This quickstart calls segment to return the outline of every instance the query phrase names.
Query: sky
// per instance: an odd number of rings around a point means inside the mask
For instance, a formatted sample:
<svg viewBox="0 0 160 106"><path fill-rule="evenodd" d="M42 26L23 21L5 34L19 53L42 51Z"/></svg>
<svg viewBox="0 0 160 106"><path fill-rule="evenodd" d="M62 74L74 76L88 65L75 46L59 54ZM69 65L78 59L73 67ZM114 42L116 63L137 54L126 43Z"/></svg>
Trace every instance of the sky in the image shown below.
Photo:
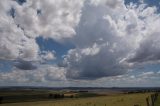
<svg viewBox="0 0 160 106"><path fill-rule="evenodd" d="M59 87L160 87L160 29L159 31L160 23L160 0L1 0L0 3L0 86L36 86Z"/></svg>

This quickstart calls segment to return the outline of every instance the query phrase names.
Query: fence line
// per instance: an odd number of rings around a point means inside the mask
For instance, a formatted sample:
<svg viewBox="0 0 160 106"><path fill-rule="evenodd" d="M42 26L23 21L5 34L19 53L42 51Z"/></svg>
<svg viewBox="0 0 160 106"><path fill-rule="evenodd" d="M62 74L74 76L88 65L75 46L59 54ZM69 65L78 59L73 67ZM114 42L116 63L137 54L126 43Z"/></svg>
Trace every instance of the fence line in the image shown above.
<svg viewBox="0 0 160 106"><path fill-rule="evenodd" d="M153 93L155 94L151 94L150 99L148 96L146 99L147 106L154 106L156 99L157 101L158 93Z"/></svg>

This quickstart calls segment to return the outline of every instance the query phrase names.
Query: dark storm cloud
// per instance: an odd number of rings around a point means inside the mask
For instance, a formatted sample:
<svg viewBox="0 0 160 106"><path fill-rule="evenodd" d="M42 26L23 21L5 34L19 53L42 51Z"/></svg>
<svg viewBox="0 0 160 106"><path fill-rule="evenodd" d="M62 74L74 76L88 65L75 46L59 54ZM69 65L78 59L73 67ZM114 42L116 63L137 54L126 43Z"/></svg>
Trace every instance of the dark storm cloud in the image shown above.
<svg viewBox="0 0 160 106"><path fill-rule="evenodd" d="M32 64L33 63L29 61L19 60L15 62L14 66L19 69L24 70L33 70L38 68L36 66Z"/></svg>
<svg viewBox="0 0 160 106"><path fill-rule="evenodd" d="M76 46L76 48L69 51L65 58L66 68L67 66L67 72L66 74L67 78L76 79L85 79L92 80L100 78L105 77L115 76L125 74L128 70L125 65L120 62L121 58L123 59L126 55L130 49L129 44L126 45L127 41L126 42L126 38L120 36L117 32L115 20L117 20L111 15L115 15L111 12L118 7L115 7L121 5L119 2L115 2L118 4L114 6L112 6L112 0L111 2L110 0L111 4L106 5L102 3L102 5L94 6L96 5L90 5L87 1L85 4L83 8L81 19L79 25L76 30L77 35L75 37L74 42ZM107 12L105 11L108 10Z"/></svg>
<svg viewBox="0 0 160 106"><path fill-rule="evenodd" d="M138 63L143 62L147 62L156 61L160 60L160 45L159 47L160 43L160 33L154 33L152 34L148 37L145 39L144 40L140 45L140 46L137 50L134 56L127 61L129 62L140 62Z"/></svg>

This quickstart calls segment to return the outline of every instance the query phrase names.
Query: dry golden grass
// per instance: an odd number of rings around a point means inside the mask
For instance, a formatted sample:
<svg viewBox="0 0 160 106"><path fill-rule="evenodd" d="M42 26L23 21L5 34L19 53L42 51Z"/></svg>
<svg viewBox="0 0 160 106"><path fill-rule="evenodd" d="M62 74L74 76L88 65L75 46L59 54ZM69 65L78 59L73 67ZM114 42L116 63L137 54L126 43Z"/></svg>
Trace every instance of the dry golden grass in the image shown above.
<svg viewBox="0 0 160 106"><path fill-rule="evenodd" d="M143 94L123 94L117 95L96 97L86 98L80 98L68 99L52 101L47 101L31 102L18 103L4 104L0 105L1 106L135 106L133 105L137 104L141 106L146 106L146 101L145 99L151 94L149 93L145 93Z"/></svg>

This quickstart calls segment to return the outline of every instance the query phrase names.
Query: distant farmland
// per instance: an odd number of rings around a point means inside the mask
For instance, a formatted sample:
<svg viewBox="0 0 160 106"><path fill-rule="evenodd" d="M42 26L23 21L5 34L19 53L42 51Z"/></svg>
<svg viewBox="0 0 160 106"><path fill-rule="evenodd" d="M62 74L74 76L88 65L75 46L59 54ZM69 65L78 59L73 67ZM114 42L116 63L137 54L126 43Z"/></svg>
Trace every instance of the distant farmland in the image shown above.
<svg viewBox="0 0 160 106"><path fill-rule="evenodd" d="M77 87L69 88L40 88L26 87L18 88L14 87L11 87L7 88L1 88L0 91L0 106L152 106L151 104L155 104L154 106L160 106L160 94L158 95L160 92L160 88L75 88Z"/></svg>
<svg viewBox="0 0 160 106"><path fill-rule="evenodd" d="M135 94L122 94L106 96L93 97L83 98L71 98L59 100L47 101L30 102L15 103L1 104L0 106L135 106L133 105L140 106L144 106L148 105L146 103L146 97L150 96L151 93L137 93Z"/></svg>

